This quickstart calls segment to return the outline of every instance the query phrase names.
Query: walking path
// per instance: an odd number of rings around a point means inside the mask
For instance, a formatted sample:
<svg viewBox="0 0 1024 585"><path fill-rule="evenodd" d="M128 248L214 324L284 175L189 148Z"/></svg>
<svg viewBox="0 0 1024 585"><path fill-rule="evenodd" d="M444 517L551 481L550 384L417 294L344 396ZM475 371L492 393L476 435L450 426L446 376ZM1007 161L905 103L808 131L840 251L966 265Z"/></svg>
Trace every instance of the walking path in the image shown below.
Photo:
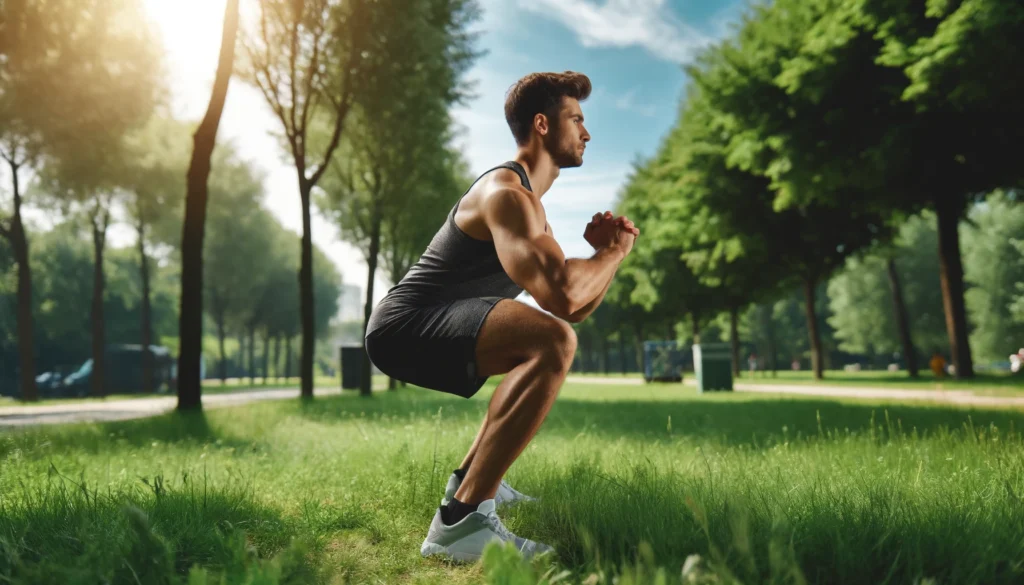
<svg viewBox="0 0 1024 585"><path fill-rule="evenodd" d="M79 422L103 422L155 416L172 410L176 404L176 396L95 401L87 400L75 403L5 406L0 408L0 427L8 427ZM906 401L915 400L985 407L1013 407L1024 408L1024 396L981 396L965 390L921 390L869 387L757 384L742 382L734 382L734 391L750 393ZM211 408L240 405L265 400L296 399L299 395L299 388L249 390L227 393L207 394L203 396L203 408ZM573 384L628 385L642 385L646 382L641 378L582 376L570 375L566 381ZM316 396L339 395L340 389L316 389ZM696 382L689 377L684 384L692 386Z"/></svg>
<svg viewBox="0 0 1024 585"><path fill-rule="evenodd" d="M786 384L761 384L736 381L734 385L734 391L767 394L794 395L891 400L919 400L973 406L1010 407L1024 407L1024 396L989 396L977 395L968 390L954 390L904 389L877 387L866 387ZM638 378L626 378L579 376L567 376L567 382L586 384L643 385L645 380ZM694 386L696 382L690 377L685 379L684 384Z"/></svg>
<svg viewBox="0 0 1024 585"><path fill-rule="evenodd" d="M77 403L26 405L0 407L0 427L79 422L104 422L148 417L165 413L175 408L177 401L176 395L159 397L93 401L87 400ZM202 399L204 409L240 405L258 401L269 400L294 399L299 397L299 388L265 389L211 394L205 394ZM315 396L336 395L340 393L339 389L321 389L315 391Z"/></svg>

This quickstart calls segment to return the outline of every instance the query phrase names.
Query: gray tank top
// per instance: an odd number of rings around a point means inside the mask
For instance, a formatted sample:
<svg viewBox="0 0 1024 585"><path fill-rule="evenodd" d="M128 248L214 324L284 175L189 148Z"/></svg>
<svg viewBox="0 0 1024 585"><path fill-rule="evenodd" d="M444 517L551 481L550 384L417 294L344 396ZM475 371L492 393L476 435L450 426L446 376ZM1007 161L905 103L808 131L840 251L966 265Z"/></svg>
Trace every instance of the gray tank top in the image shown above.
<svg viewBox="0 0 1024 585"><path fill-rule="evenodd" d="M499 297L513 299L524 291L511 280L500 263L493 241L481 240L468 236L455 222L454 217L462 197L448 214L446 221L435 235L426 250L401 281L390 289L381 303L393 303L423 305L474 297ZM508 161L487 171L475 180L474 184L487 173L502 168L510 169L516 172L525 188L532 191L525 169L515 161Z"/></svg>

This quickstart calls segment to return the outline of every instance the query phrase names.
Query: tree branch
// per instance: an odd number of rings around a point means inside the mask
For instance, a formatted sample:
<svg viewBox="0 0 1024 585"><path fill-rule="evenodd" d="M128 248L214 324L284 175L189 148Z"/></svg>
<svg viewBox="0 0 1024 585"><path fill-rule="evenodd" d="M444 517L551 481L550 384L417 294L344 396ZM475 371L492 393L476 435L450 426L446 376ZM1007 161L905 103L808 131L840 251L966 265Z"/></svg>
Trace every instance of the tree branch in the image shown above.
<svg viewBox="0 0 1024 585"><path fill-rule="evenodd" d="M330 142L324 153L323 161L317 168L310 180L311 185L316 185L326 170L335 150L339 144L344 124L351 107L352 97L352 93L350 81L351 61L352 58L351 53L346 60L343 76L343 94L341 99L337 102L331 101L335 106L335 111L336 115L334 131Z"/></svg>
<svg viewBox="0 0 1024 585"><path fill-rule="evenodd" d="M318 70L321 45L321 40L324 35L323 18L324 18L322 7L316 19L317 27L313 32L313 53L307 69L305 80L307 93L307 98L304 102L300 119L303 136L307 128L311 104L319 97L320 93L315 86L314 80L319 78Z"/></svg>
<svg viewBox="0 0 1024 585"><path fill-rule="evenodd" d="M288 110L292 128L298 142L298 137L302 137L304 143L306 127L299 128L296 124L297 92L296 64L298 49L299 22L303 17L305 2L291 2L293 15L290 38L289 73L291 100L291 106ZM304 159L305 144L302 144L302 154Z"/></svg>

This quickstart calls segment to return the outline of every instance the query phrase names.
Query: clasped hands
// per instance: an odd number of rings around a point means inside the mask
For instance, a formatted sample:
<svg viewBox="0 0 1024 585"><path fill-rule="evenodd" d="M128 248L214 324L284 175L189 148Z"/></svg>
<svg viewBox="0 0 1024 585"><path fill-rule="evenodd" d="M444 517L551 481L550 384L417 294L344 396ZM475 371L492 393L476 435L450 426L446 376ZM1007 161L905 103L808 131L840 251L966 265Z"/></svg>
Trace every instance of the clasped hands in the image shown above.
<svg viewBox="0 0 1024 585"><path fill-rule="evenodd" d="M595 213L591 221L587 225L584 232L584 238L597 250L615 245L621 247L625 256L631 251L634 241L641 231L626 216L614 217L610 210L603 213Z"/></svg>

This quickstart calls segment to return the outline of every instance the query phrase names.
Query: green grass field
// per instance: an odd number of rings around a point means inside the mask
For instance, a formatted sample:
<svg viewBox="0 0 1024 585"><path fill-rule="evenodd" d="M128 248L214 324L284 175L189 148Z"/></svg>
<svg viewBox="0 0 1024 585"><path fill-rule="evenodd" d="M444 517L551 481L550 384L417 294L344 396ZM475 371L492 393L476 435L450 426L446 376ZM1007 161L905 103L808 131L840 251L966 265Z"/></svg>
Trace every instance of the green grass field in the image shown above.
<svg viewBox="0 0 1024 585"><path fill-rule="evenodd" d="M537 438L507 475L513 486L543 501L502 512L509 529L556 546L555 560L532 567L495 548L481 564L466 567L419 558L418 549L448 476L472 440L492 386L470 401L416 389L374 395L323 398L307 404L292 400L129 422L46 428L0 433L0 582L7 583L555 583L1020 583L1024 578L1024 412L966 410L921 404L874 406L866 403L726 394L702 395L678 385L629 386L568 384ZM694 568L682 579L683 565L692 554L701 556Z"/></svg>

